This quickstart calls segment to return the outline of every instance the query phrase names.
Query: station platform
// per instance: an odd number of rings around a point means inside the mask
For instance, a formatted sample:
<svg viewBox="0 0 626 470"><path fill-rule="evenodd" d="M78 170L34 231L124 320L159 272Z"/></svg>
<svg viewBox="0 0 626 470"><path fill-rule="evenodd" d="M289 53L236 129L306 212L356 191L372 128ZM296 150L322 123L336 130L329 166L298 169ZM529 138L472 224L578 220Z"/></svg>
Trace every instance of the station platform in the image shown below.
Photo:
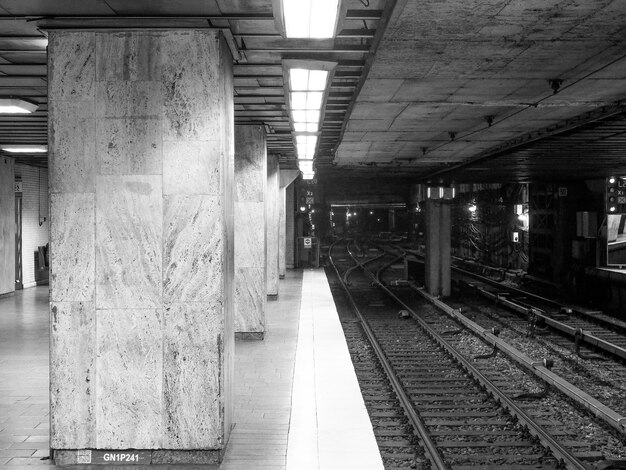
<svg viewBox="0 0 626 470"><path fill-rule="evenodd" d="M318 470L383 469L370 421L362 398L327 281L323 269L300 271L288 271L285 279L280 281L280 300L267 302L266 332L264 341L237 341L235 348L235 425L220 469L227 470ZM42 465L52 468L61 468L39 459L48 455L48 291L45 286L25 290L0 300L0 467L16 469Z"/></svg>

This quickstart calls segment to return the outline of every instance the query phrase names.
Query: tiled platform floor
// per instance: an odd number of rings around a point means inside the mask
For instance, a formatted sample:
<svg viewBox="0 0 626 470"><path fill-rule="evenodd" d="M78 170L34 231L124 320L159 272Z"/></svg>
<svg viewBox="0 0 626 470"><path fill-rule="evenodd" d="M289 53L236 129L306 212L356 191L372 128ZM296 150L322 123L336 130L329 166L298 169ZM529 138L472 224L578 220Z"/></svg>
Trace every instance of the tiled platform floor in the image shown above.
<svg viewBox="0 0 626 470"><path fill-rule="evenodd" d="M21 291L14 295L0 299L0 466L9 465L13 468L20 465L49 465L49 461L38 460L49 455L48 444L49 436L48 400L48 349L49 324L48 319L48 287L38 287Z"/></svg>
<svg viewBox="0 0 626 470"><path fill-rule="evenodd" d="M226 470L318 470L383 469L382 464L350 360L327 282L322 270L289 271L285 280L281 281L279 301L268 302L266 337L264 341L237 341L235 357L235 425L221 469ZM47 288L41 287L26 290L0 300L0 467L16 470L36 465L58 468L38 459L48 455L48 337Z"/></svg>

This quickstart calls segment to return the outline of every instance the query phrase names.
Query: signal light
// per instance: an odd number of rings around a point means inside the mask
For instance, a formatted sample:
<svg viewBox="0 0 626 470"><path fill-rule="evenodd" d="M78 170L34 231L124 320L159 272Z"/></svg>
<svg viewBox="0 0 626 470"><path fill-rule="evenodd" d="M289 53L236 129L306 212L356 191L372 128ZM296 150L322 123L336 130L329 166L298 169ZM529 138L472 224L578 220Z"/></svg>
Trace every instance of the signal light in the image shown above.
<svg viewBox="0 0 626 470"><path fill-rule="evenodd" d="M620 179L616 176L610 176L605 179L606 185L606 209L607 213L619 213L620 205L626 205L626 194L624 194L624 183L620 184ZM622 209L621 212L625 212Z"/></svg>

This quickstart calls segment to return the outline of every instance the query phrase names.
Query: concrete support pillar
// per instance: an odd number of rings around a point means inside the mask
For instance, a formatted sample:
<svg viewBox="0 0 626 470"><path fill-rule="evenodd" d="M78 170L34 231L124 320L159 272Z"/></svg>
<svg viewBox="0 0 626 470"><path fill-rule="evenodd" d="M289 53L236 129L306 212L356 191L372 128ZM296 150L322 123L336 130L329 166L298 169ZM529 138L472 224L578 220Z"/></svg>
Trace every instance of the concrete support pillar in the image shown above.
<svg viewBox="0 0 626 470"><path fill-rule="evenodd" d="M242 339L263 339L265 328L266 286L266 217L265 205L267 174L266 161L267 157L265 132L263 126L257 125L235 126L235 280L235 336Z"/></svg>
<svg viewBox="0 0 626 470"><path fill-rule="evenodd" d="M411 242L415 243L418 237L417 234L418 212L419 208L420 196L421 185L417 184L413 184L410 188L410 193L409 197L407 201L407 208L409 212L409 217L408 238Z"/></svg>
<svg viewBox="0 0 626 470"><path fill-rule="evenodd" d="M285 254L286 262L286 268L291 269L295 268L295 201L295 184L293 183L286 187L286 256Z"/></svg>
<svg viewBox="0 0 626 470"><path fill-rule="evenodd" d="M396 213L395 209L389 209L388 214L388 228L391 232L395 231L396 227Z"/></svg>
<svg viewBox="0 0 626 470"><path fill-rule="evenodd" d="M267 234L267 249L266 253L267 279L267 298L270 300L277 300L279 292L279 220L280 216L279 185L279 170L278 157L274 155L268 155L267 162L266 222Z"/></svg>
<svg viewBox="0 0 626 470"><path fill-rule="evenodd" d="M281 186L279 196L280 205L279 228L279 279L284 279L286 275L286 234L287 236L286 227L286 188Z"/></svg>
<svg viewBox="0 0 626 470"><path fill-rule="evenodd" d="M16 279L15 244L16 238L15 229L16 225L15 214L15 195L14 190L15 170L14 159L6 157L1 157L0 160L0 295L14 292Z"/></svg>
<svg viewBox="0 0 626 470"><path fill-rule="evenodd" d="M50 352L51 446L56 464L103 463L104 451L123 451L145 464L215 464L220 460L232 423L233 297L233 106L232 57L224 40L217 30L135 31L52 31L49 36L49 129L51 205L51 329Z"/></svg>
<svg viewBox="0 0 626 470"><path fill-rule="evenodd" d="M449 204L441 202L437 200L426 200L426 241L425 278L426 289L432 295L445 297L450 295L451 291L450 279L451 271L451 209Z"/></svg>

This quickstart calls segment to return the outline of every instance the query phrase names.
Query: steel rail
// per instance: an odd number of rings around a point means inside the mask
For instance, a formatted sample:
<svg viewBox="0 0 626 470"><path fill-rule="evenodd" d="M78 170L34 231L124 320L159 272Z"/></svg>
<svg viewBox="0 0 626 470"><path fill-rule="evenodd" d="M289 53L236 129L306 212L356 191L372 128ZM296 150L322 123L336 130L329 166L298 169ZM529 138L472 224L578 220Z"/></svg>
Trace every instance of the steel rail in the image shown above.
<svg viewBox="0 0 626 470"><path fill-rule="evenodd" d="M480 326L443 302L427 293L413 283L409 283L410 287L450 316L481 337L493 347L498 349L540 378L587 409L595 416L622 434L626 434L626 417L619 414L579 388L568 382L547 368L540 362L534 361L520 351L510 345L500 338L492 334L490 330ZM611 349L623 349L594 337L583 330L583 336L589 343L599 346L601 341L607 344L607 350L614 353ZM499 295L497 302L517 311L526 312L529 308L520 306ZM557 323L563 326L563 330L573 333L576 329L536 312L537 316L545 319L547 324L557 328ZM404 251L398 247L393 247L397 250ZM477 287L477 290L487 292Z"/></svg>
<svg viewBox="0 0 626 470"><path fill-rule="evenodd" d="M389 254L392 256L396 256L396 258L376 271L375 275L379 282L382 282L380 278L382 272L389 267L394 263L400 260L404 260L406 258L407 252L401 248L393 246L397 249L403 254L397 255ZM387 252L384 245L375 245L378 249L384 252Z"/></svg>
<svg viewBox="0 0 626 470"><path fill-rule="evenodd" d="M393 259L389 262L385 264L380 268L376 271L375 275L377 279L381 282L380 277L381 276L383 271L384 271L394 264L398 261L404 259L404 258L400 256Z"/></svg>
<svg viewBox="0 0 626 470"><path fill-rule="evenodd" d="M458 321L473 332L498 349L527 369L578 403L622 434L626 434L626 418L600 402L588 394L562 378L545 367L542 362L534 361L524 354L501 339L491 333L491 331L480 326L440 300L430 295L410 282L410 286L427 300L437 306L444 312Z"/></svg>
<svg viewBox="0 0 626 470"><path fill-rule="evenodd" d="M586 470L586 466L558 442L531 417L479 371L464 357L450 345L448 341L435 331L406 304L385 286L377 280L373 274L366 269L362 268L365 274L369 277L384 291L399 304L409 312L412 317L416 320L423 330L439 343L464 369L475 377L495 399L500 401L501 405L510 411L528 430L531 434L538 438L541 443L552 451L553 455L569 469Z"/></svg>
<svg viewBox="0 0 626 470"><path fill-rule="evenodd" d="M360 311L354 299L347 286L343 281L338 269L334 262L332 255L332 250L334 246L342 240L337 240L330 245L329 250L329 259L332 266L335 271L345 293L373 349L397 395L399 401L411 423L418 434L424 448L425 448L427 457L435 470L449 470L438 451L437 447L432 440L418 413L413 406L410 398L404 390L383 350L375 336L367 320ZM351 252L347 250L350 255L352 256Z"/></svg>
<svg viewBox="0 0 626 470"><path fill-rule="evenodd" d="M360 267L360 264L358 260L356 260L353 256L353 260L358 264L347 269L344 275L343 279L346 284L350 284L349 283L348 279L352 272ZM366 264L377 260L387 255L384 251L380 254L373 258L371 258L363 262L363 264ZM348 239L347 242L354 241L349 239Z"/></svg>
<svg viewBox="0 0 626 470"><path fill-rule="evenodd" d="M617 320L609 318L601 318L593 317L573 305L566 304L526 291L510 286L504 286L499 282L456 266L453 266L453 270L486 283L494 287L506 290L514 294L530 298L558 309L567 308L571 309L573 314L581 317L586 320L601 326L605 326L609 325L623 331L626 330L626 324Z"/></svg>
<svg viewBox="0 0 626 470"><path fill-rule="evenodd" d="M552 328L575 339L577 331L581 341L622 359L626 361L626 348L621 347L599 337L587 330L573 327L552 318L546 314L544 310L538 307L530 305L523 305L507 298L499 293L493 293L474 285L468 284L485 297L493 301L517 312L525 314L531 306L536 315L544 320L546 324ZM554 307L559 309L563 307L572 308L573 312L577 311L571 307L562 304L538 295L509 286L504 286L495 281L480 275L463 269L458 267L451 267L454 271L473 278L490 285L511 293L529 298ZM606 321L595 319L595 322L600 324L599 326L606 327L603 323L619 327L621 325L614 325ZM580 312L577 313L583 318L581 319L594 323L593 319L588 319ZM393 246L392 248L401 252L405 252L401 247Z"/></svg>
<svg viewBox="0 0 626 470"><path fill-rule="evenodd" d="M381 255L377 255L376 257L368 259L362 262L358 261L355 256L353 256L349 249L349 244L348 247L348 251L355 262L355 266L350 267L346 272L350 271L350 273L359 268L362 268L367 264L380 259L388 255L391 256L395 256L395 258L385 264L380 268L376 272L376 276L380 281L380 276L382 272L398 261L404 259L404 257L390 254L383 249L378 246L379 250L383 252Z"/></svg>
<svg viewBox="0 0 626 470"><path fill-rule="evenodd" d="M560 332L575 338L578 331L582 341L620 358L626 360L626 349L598 337L592 333L584 329L571 326L550 317L541 309L530 305L536 316L544 320L547 325ZM481 295L520 313L527 313L529 307L517 303L499 294L490 292L480 287L474 287Z"/></svg>

